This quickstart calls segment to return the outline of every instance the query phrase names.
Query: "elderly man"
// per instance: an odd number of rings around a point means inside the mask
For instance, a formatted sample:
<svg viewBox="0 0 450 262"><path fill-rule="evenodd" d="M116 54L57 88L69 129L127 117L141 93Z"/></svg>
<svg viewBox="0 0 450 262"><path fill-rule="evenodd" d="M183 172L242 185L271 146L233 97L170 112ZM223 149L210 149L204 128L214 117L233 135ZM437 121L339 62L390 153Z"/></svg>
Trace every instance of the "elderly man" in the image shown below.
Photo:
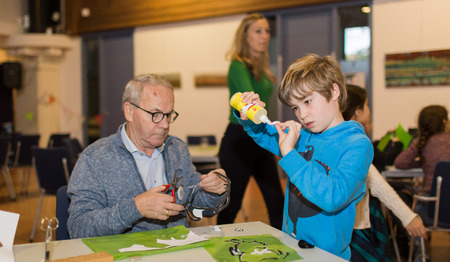
<svg viewBox="0 0 450 262"><path fill-rule="evenodd" d="M127 84L123 95L122 106L126 120L118 129L116 134L98 140L86 148L79 158L70 179L68 193L71 200L69 211L68 229L71 238L82 238L159 229L181 225L188 226L185 208L189 203L196 207L203 207L207 210L213 209L224 202L227 187L225 173L221 168L204 175L197 173L194 167L186 144L181 139L168 135L170 124L177 119L178 113L174 111L174 94L171 84L157 75L139 75Z"/></svg>

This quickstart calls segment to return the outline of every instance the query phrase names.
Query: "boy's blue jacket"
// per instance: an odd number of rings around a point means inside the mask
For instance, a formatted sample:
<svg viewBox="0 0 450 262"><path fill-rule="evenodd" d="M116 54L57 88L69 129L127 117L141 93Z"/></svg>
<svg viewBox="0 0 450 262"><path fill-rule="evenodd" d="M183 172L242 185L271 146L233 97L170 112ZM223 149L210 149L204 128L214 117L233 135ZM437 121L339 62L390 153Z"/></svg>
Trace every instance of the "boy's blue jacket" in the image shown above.
<svg viewBox="0 0 450 262"><path fill-rule="evenodd" d="M306 129L302 129L300 137L295 149L282 157L279 163L288 176L284 208L283 223L283 231L300 240L302 239L340 257L349 260L351 255L349 245L351 240L355 217L355 206L362 198L366 191L366 179L369 167L373 158L373 147L360 124L354 121L346 121L321 133L312 133ZM239 120L251 137L262 147L281 157L278 141L278 134L274 126L263 124L257 125L250 121Z"/></svg>

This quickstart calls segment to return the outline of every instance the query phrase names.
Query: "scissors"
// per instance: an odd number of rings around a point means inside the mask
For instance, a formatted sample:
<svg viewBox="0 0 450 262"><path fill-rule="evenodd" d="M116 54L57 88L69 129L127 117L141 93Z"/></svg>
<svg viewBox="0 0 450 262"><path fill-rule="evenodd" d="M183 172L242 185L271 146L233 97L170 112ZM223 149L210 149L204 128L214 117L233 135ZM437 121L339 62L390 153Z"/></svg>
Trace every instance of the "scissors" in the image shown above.
<svg viewBox="0 0 450 262"><path fill-rule="evenodd" d="M162 192L166 192L170 187L172 187L171 194L173 197L173 203L175 203L176 202L175 191L178 190L178 195L179 199L182 199L183 197L183 186L177 186L178 182L183 178L183 174L179 177L177 177L177 170L176 169L172 183L165 185L164 184L165 188Z"/></svg>
<svg viewBox="0 0 450 262"><path fill-rule="evenodd" d="M49 219L48 217L45 217L41 219L41 224L40 226L41 230L46 231L45 246L45 261L49 261L50 253L50 243L52 239L52 231L56 230L59 226L59 222L57 218L55 217Z"/></svg>

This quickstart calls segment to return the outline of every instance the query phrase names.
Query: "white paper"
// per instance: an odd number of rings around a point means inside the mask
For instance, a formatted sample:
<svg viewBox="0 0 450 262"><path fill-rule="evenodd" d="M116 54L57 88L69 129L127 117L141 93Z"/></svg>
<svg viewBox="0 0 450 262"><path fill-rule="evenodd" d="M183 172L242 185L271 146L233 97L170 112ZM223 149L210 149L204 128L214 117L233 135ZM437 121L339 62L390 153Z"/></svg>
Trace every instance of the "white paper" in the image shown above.
<svg viewBox="0 0 450 262"><path fill-rule="evenodd" d="M157 243L161 244L165 244L168 246L164 247L147 247L143 245L137 244L133 244L131 247L119 249L119 253L120 252L143 251L163 249L178 246L185 245L199 242L207 240L207 238L203 237L197 235L191 231L190 230L186 238L181 240L175 239L173 237L169 240L167 240L157 239Z"/></svg>
<svg viewBox="0 0 450 262"><path fill-rule="evenodd" d="M156 250L167 248L168 247L147 247L143 245L137 244L133 244L132 246L127 248L123 248L119 249L119 252L126 252L139 251Z"/></svg>
<svg viewBox="0 0 450 262"><path fill-rule="evenodd" d="M19 214L3 211L0 210L0 240L1 244L0 251L0 261L5 262L14 262L13 245L18 222L19 218Z"/></svg>
<svg viewBox="0 0 450 262"><path fill-rule="evenodd" d="M171 240L165 240L157 239L157 243L164 244L165 244L172 247L177 246L185 245L203 241L207 240L207 238L203 237L197 235L191 231L189 231L189 233L185 239L177 240L172 237Z"/></svg>

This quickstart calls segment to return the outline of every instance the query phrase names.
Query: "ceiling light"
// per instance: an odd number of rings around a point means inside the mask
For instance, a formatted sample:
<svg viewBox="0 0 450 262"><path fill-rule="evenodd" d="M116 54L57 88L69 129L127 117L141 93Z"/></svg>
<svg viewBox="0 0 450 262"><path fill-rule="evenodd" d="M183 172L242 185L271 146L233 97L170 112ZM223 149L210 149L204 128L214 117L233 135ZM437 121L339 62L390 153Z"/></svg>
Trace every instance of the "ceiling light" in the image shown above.
<svg viewBox="0 0 450 262"><path fill-rule="evenodd" d="M371 12L371 8L368 6L363 6L361 9L362 12L365 13L370 13Z"/></svg>

